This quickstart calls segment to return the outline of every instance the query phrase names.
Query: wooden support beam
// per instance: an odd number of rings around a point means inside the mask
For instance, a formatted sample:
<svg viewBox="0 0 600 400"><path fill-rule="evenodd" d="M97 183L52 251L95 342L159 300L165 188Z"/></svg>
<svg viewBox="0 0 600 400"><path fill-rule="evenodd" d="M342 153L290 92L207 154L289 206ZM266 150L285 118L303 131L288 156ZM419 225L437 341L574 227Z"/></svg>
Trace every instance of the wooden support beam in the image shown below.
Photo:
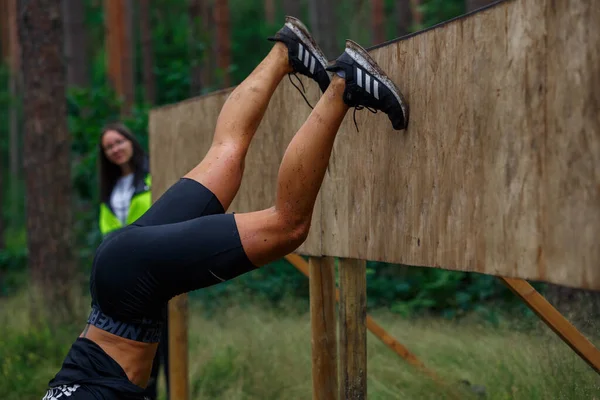
<svg viewBox="0 0 600 400"><path fill-rule="evenodd" d="M372 317L367 314L366 317L366 325L368 330L372 333L389 348L402 358L412 365L419 368L428 375L435 378L436 376L433 372L427 369L422 361L417 358L411 351L381 327ZM309 270L309 265L299 254L289 254L284 258L292 265L309 278L312 276ZM335 295L336 301L339 301L339 290L335 288Z"/></svg>
<svg viewBox="0 0 600 400"><path fill-rule="evenodd" d="M169 303L169 384L169 391L170 399L177 400L189 400L188 363L188 294L182 294L171 299Z"/></svg>
<svg viewBox="0 0 600 400"><path fill-rule="evenodd" d="M367 389L366 308L366 261L354 259L339 259L339 268L340 297L339 316L339 324L340 338L339 342L340 360L340 379L339 398L346 400L367 399Z"/></svg>
<svg viewBox="0 0 600 400"><path fill-rule="evenodd" d="M440 377L431 370L426 367L423 362L416 357L411 351L381 327L372 317L366 314L366 328L389 348L411 365L417 368L433 380L437 384L447 388L448 395L453 399L461 399L460 394L457 393L457 389L442 381ZM285 259L308 278L312 277L309 265L300 255L293 253L285 256ZM335 288L335 296L337 302L340 299L339 290Z"/></svg>
<svg viewBox="0 0 600 400"><path fill-rule="evenodd" d="M600 351L582 334L555 308L538 292L526 281L522 279L514 278L498 277L504 283L519 297L574 351L591 367L600 375Z"/></svg>
<svg viewBox="0 0 600 400"><path fill-rule="evenodd" d="M337 398L338 390L338 383L336 329L335 307L336 301L335 295L336 291L334 268L334 259L330 257L322 258L312 257L309 261L310 277L310 308L312 335L311 341L312 351L312 358L313 400L333 400Z"/></svg>

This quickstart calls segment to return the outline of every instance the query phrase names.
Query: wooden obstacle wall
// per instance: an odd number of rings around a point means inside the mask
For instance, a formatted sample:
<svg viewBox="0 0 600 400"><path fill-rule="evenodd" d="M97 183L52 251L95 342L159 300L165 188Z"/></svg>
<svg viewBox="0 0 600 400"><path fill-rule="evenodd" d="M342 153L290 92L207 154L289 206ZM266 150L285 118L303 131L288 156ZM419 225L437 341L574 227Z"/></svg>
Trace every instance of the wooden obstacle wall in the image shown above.
<svg viewBox="0 0 600 400"><path fill-rule="evenodd" d="M592 0L505 0L477 13L371 50L371 54L403 91L411 105L411 119L408 131L394 132L384 113L357 112L359 132L354 127L351 110L342 126L314 214L311 233L299 252L311 256L325 255L478 272L500 276L539 280L580 288L600 289L600 74L600 7ZM152 110L150 117L151 164L155 198L202 159L209 148L218 112L232 89ZM311 111L286 78L278 88L248 154L244 182L230 211L247 212L273 205L278 167L288 142ZM319 93L316 84L304 80L310 102L316 103Z"/></svg>

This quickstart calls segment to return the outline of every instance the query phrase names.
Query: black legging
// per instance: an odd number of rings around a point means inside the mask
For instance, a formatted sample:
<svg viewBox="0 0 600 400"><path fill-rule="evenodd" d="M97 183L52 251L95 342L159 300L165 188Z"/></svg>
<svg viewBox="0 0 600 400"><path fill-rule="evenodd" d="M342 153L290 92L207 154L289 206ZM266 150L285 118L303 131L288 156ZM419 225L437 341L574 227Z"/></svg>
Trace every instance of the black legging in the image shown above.
<svg viewBox="0 0 600 400"><path fill-rule="evenodd" d="M164 321L167 302L175 296L229 280L256 268L245 254L233 214L224 214L224 208L212 192L196 181L184 178L175 183L137 222L107 236L96 252L91 278L91 288L93 316L90 323L117 335L140 341L157 341L159 325ZM144 334L144 327L152 326L154 334Z"/></svg>

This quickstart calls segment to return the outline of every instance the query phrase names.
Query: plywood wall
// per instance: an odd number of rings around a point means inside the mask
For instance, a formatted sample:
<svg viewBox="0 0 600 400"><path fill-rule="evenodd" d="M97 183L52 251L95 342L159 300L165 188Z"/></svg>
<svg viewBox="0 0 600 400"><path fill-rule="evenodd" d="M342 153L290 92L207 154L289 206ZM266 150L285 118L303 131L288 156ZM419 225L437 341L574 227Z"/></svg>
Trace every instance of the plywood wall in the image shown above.
<svg viewBox="0 0 600 400"><path fill-rule="evenodd" d="M356 132L350 112L339 134L314 217L312 233L299 252L312 255L328 255L461 270L552 282L576 287L600 289L600 33L600 8L591 0L518 0L502 2L475 14L373 50L371 54L400 86L411 104L411 119L408 131L393 131L385 114L356 113L360 132ZM157 195L198 162L209 147L217 115L229 91L154 110L150 117L152 167ZM273 203L277 171L286 145L311 111L286 79L278 88L248 156L245 180L232 210L244 212L268 207ZM315 86L308 81L309 98L314 104L319 93Z"/></svg>

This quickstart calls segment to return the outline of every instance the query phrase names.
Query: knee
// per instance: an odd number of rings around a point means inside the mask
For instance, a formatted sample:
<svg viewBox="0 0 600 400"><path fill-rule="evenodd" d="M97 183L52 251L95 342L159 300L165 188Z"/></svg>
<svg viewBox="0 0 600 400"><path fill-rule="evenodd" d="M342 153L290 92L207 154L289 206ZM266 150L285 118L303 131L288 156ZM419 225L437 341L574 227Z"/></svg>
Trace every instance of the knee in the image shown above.
<svg viewBox="0 0 600 400"><path fill-rule="evenodd" d="M236 220L242 243L247 256L256 267L267 264L295 251L307 239L311 221L311 217L302 218L293 213L285 213L275 207L251 213L236 214Z"/></svg>
<svg viewBox="0 0 600 400"><path fill-rule="evenodd" d="M245 162L245 157L247 153L247 148L240 145L234 141L221 140L217 142L213 142L209 151L209 153L212 153L217 160L224 161L235 165L239 165L240 169L244 170Z"/></svg>
<svg viewBox="0 0 600 400"><path fill-rule="evenodd" d="M295 250L305 242L309 234L311 223L311 217L307 218L281 215L281 230L285 239L286 245L290 248L290 252Z"/></svg>
<svg viewBox="0 0 600 400"><path fill-rule="evenodd" d="M245 156L247 150L246 146L241 145L238 141L228 138L223 139L216 139L212 142L211 146L210 151L220 156L227 157L234 157Z"/></svg>

